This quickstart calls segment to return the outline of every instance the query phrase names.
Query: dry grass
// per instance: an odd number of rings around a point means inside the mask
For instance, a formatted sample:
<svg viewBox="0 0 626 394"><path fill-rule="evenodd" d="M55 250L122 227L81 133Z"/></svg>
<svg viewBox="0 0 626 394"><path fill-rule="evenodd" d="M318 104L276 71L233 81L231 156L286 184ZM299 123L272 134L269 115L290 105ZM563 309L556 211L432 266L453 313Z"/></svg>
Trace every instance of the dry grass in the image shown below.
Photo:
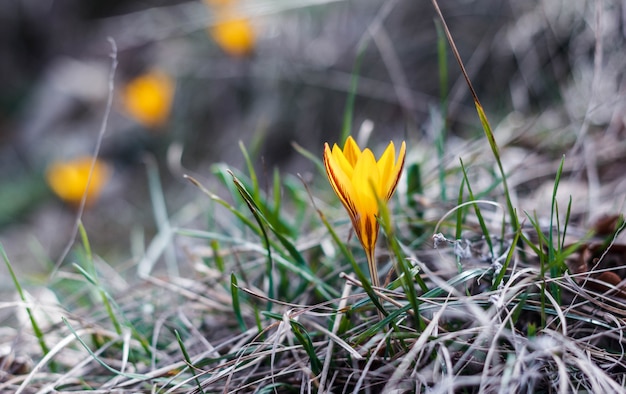
<svg viewBox="0 0 626 394"><path fill-rule="evenodd" d="M616 393L626 391L626 285L626 247L623 210L625 195L623 93L606 91L604 64L624 62L620 55L603 53L607 37L597 33L589 44L587 31L571 36L611 59L596 55L580 72L591 72L591 79L560 81L560 90L592 89L584 112L571 110L580 103L557 103L534 116L520 114L528 100L517 96L519 107L486 133L497 141L497 150L484 141L447 137L437 128L444 106L432 112L429 134L433 146L440 135L443 149L437 154L431 146L408 137L407 173L391 211L395 230L387 229L378 259L384 286L373 290L385 309L383 320L351 270L350 259L364 267L364 259L343 212L333 201L324 180L307 182L290 175L277 175L273 186L262 188L245 151L249 172L229 175L223 165L212 168L223 186L224 198L206 189L196 180L198 197L173 214L167 214L159 183L150 183L158 229L140 259L112 267L94 253L79 219L75 225L81 241L72 247L74 266L62 265L41 289L14 281L22 296L0 303L0 309L14 313L20 324L0 329L0 392L30 393L73 392L232 393L236 392L497 393L575 392ZM381 25L381 19L372 24L373 37L398 88L407 81ZM547 20L537 9L552 10L550 2L523 10L520 20L534 20L537 31L564 29L561 19ZM597 32L609 12L599 5L572 16L595 20ZM533 51L555 49L523 47L511 44L521 63L533 65ZM403 108L412 107L410 92L396 89ZM533 86L530 66L517 76ZM413 287L417 298L408 300L406 285ZM502 160L500 173L493 156L496 150ZM506 37L514 42L515 23ZM6 266L11 269L11 256L5 256ZM522 82L512 79L512 89Z"/></svg>

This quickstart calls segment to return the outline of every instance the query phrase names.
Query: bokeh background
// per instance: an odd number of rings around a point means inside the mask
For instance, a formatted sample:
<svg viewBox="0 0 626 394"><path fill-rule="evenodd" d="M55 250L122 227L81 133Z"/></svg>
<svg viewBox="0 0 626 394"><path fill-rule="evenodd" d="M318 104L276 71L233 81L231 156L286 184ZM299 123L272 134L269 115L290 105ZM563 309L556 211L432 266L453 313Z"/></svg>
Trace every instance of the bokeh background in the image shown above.
<svg viewBox="0 0 626 394"><path fill-rule="evenodd" d="M105 118L106 122L99 157L102 166L101 183L91 194L82 218L95 250L109 261L125 262L133 258L133 234L149 240L156 228L147 175L158 172L168 210L173 213L203 195L181 175L191 174L210 188L218 187L210 168L220 161L233 168L245 168L239 140L247 147L262 177L275 169L312 178L317 174L313 164L294 149L293 142L320 156L324 142L338 140L356 66L359 76L354 109L352 132L371 129L370 146L404 138L426 159L433 159L439 124L444 124L449 145L486 144L468 90L449 51L446 70L437 54L441 41L431 1L397 0L208 0L204 1L128 0L11 0L0 2L0 239L17 271L47 272L70 240L78 206L69 189L82 176L75 159L93 155ZM600 139L596 147L609 146L597 182L612 182L614 196L625 192L623 177L626 70L626 7L624 1L546 0L457 0L439 2L473 82L493 125L498 127L520 164L543 155L554 160L567 152L584 152L588 135ZM461 149L450 149L450 161L457 164ZM117 64L112 78L113 39ZM446 105L445 123L441 121L442 99ZM446 90L441 91L441 75L447 76ZM581 179L589 176L581 170L571 173ZM537 184L528 183L521 188L530 192ZM107 117L107 102L111 96L113 102Z"/></svg>

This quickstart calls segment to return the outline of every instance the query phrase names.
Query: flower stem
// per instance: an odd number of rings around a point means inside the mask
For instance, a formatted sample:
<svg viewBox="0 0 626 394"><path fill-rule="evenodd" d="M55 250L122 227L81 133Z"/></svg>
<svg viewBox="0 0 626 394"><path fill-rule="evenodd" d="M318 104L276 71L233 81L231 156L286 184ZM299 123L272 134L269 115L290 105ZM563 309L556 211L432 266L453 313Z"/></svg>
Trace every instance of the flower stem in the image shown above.
<svg viewBox="0 0 626 394"><path fill-rule="evenodd" d="M373 248L369 249L365 247L367 257L368 265L370 273L372 284L375 288L380 286L380 282L378 274L377 263L375 257L375 249Z"/></svg>
<svg viewBox="0 0 626 394"><path fill-rule="evenodd" d="M366 252L366 255L368 263L372 285L375 288L374 291L380 287L380 283L375 255L375 248L364 248ZM383 310L377 309L377 310L380 320L384 318ZM380 305L382 305L382 301L379 297L377 300Z"/></svg>

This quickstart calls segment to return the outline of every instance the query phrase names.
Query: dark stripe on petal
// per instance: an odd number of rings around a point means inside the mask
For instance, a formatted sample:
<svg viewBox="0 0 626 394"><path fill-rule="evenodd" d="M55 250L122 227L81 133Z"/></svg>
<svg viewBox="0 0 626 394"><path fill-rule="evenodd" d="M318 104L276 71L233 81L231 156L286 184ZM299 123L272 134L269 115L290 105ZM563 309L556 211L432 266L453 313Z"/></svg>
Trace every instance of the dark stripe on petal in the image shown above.
<svg viewBox="0 0 626 394"><path fill-rule="evenodd" d="M377 236L375 225L372 220L373 218L369 216L368 215L365 219L364 228L365 233L367 237L368 244L367 247L368 249L372 249L374 248Z"/></svg>
<svg viewBox="0 0 626 394"><path fill-rule="evenodd" d="M388 202L394 193L396 188L399 181L399 179L403 169L406 155L403 155L401 159L402 161L399 167L399 171L395 175L395 179L393 184L391 188L387 191L386 199Z"/></svg>
<svg viewBox="0 0 626 394"><path fill-rule="evenodd" d="M330 164L330 160L324 154L324 162L327 174L329 178L331 185L338 196L351 217L353 224L358 214L358 212L355 205L353 200L349 194L345 189L344 185L339 181L335 172L332 165Z"/></svg>

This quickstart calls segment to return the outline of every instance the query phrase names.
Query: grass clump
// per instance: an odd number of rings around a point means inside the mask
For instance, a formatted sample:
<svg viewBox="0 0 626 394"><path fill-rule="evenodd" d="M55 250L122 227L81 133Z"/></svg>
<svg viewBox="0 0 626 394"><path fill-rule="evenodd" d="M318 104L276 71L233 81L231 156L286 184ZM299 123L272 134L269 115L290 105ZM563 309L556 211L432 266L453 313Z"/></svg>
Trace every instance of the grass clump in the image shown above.
<svg viewBox="0 0 626 394"><path fill-rule="evenodd" d="M59 273L59 279L50 285L64 309L51 311L52 305L22 303L29 313L35 340L50 347L27 353L43 355L22 374L5 374L1 389L27 393L32 388L69 391L240 392L364 392L419 392L429 388L438 391L492 392L502 390L537 392L583 390L598 392L620 392L623 369L623 322L617 313L624 304L616 288L596 277L593 269L575 271L566 267L578 258L586 237L568 246L566 232L573 227L565 214L565 223L557 225L556 215L547 231L529 213L515 231L510 220L502 221L500 204L484 198L497 194L472 187L471 168L464 165L449 174L460 179L459 206L437 222L409 214L412 210L402 205L410 196L400 196L389 210L383 209L380 217L385 243L377 257L385 278L380 287L372 287L364 274L354 275L368 264L359 246L351 236L347 218L328 220L341 210L323 203L331 193L277 174L270 189L264 191L254 174L227 172L221 179L230 189L232 203L204 189L212 204L196 218L209 216L210 230L185 225L190 218L172 214L163 230L174 239L194 240L185 252L194 269L183 276L159 276L158 264L166 250L159 232L147 249L158 248L161 254L146 254L151 260L139 286L124 285L116 290L115 277L106 277L107 265L92 254L84 227L79 227L83 247L74 253L79 263ZM410 244L416 225L434 235L435 250ZM64 316L61 322L44 327L37 325L36 314L41 311ZM618 217L605 242L618 237L624 221ZM15 351L29 349L30 333L20 337ZM75 283L72 295L58 291L67 280ZM290 216L290 212L306 212L303 216ZM602 292L590 284L605 286Z"/></svg>

